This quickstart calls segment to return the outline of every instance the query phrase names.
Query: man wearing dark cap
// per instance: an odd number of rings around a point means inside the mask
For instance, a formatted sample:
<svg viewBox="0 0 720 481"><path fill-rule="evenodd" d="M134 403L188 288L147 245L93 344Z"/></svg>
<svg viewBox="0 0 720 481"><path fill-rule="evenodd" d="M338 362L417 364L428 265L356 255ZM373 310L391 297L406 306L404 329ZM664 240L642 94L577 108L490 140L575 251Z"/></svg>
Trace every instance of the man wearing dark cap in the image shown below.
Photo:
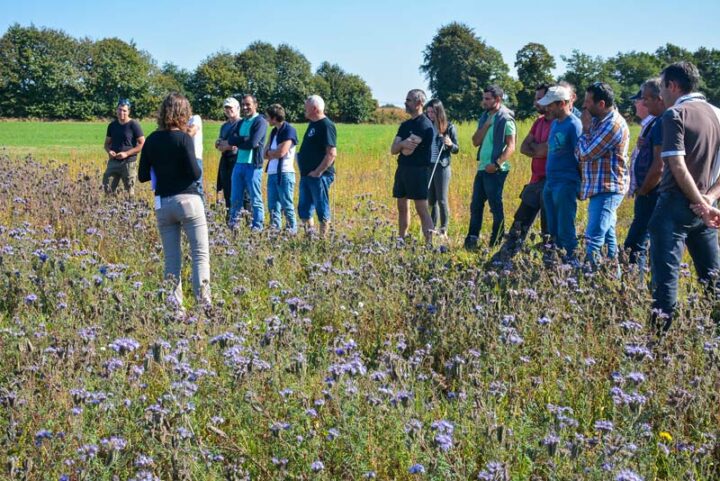
<svg viewBox="0 0 720 481"><path fill-rule="evenodd" d="M131 196L133 195L137 169L136 165L137 155L141 150L145 140L142 129L138 121L129 117L130 103L129 99L121 99L118 103L116 112L117 118L108 125L104 147L108 155L107 167L102 179L103 187L106 193L115 193L121 179L125 189Z"/></svg>
<svg viewBox="0 0 720 481"><path fill-rule="evenodd" d="M630 179L630 187L628 195L635 197L634 208L634 216L623 247L630 255L630 263L637 264L641 281L644 276L649 238L648 225L657 201L657 189L662 171L662 160L660 156L662 145L662 123L660 117L665 109L663 101L660 95L660 80L656 78L645 82L638 93L630 98L635 102L636 114L641 120L641 131L635 148L631 156Z"/></svg>

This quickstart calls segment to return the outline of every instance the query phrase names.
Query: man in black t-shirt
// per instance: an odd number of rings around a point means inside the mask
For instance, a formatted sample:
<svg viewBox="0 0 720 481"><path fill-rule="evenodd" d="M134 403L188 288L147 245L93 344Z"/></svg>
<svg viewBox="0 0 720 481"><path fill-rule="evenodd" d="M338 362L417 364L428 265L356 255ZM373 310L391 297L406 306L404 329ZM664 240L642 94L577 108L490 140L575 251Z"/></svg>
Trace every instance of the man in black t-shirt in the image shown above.
<svg viewBox="0 0 720 481"><path fill-rule="evenodd" d="M395 174L393 190L393 197L397 198L398 214L398 228L399 238L407 237L410 221L409 200L413 200L419 217L426 243L431 244L433 224L428 205L428 186L433 154L434 127L431 121L424 115L423 110L426 98L425 92L417 88L408 92L405 102L405 110L412 118L402 123L391 147L391 155L398 155L398 167Z"/></svg>
<svg viewBox="0 0 720 481"><path fill-rule="evenodd" d="M335 171L334 161L337 155L337 135L335 125L324 114L324 101L319 95L311 95L305 103L305 111L306 117L310 122L305 133L297 158L301 174L299 188L298 214L307 231L313 227L312 213L316 210L320 226L320 235L325 236L329 228L330 218L329 189L334 179Z"/></svg>
<svg viewBox="0 0 720 481"><path fill-rule="evenodd" d="M136 179L136 163L137 155L141 150L145 140L140 124L129 116L130 103L128 99L120 99L117 108L117 119L108 125L104 147L108 155L108 162L103 178L103 187L106 193L115 193L121 179L125 189L130 195L134 195L134 187Z"/></svg>

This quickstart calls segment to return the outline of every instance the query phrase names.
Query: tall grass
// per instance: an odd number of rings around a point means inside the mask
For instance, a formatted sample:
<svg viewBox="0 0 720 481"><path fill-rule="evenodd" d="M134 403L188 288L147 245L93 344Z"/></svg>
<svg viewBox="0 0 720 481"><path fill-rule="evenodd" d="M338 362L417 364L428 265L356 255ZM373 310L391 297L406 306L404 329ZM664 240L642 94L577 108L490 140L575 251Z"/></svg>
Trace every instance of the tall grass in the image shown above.
<svg viewBox="0 0 720 481"><path fill-rule="evenodd" d="M0 480L357 480L363 479L502 480L719 480L720 436L720 337L709 316L712 306L695 283L684 282L678 319L669 335L658 342L645 326L650 302L631 269L619 280L612 269L587 275L565 266L545 270L536 252L522 252L515 271L491 271L478 266L481 257L429 249L413 241L395 240L384 185L355 186L365 163L391 170L385 150L393 131L343 126L345 156L336 192L341 215L355 223L351 228L340 220L328 241L274 233L228 232L220 209L208 210L214 306L189 305L186 314L165 302L168 286L162 283L162 255L152 210L147 200L102 196L97 174L85 175L102 164L88 156L73 163L2 157L0 173ZM363 142L352 145L353 133L362 131L375 153L352 158L351 153L370 150ZM456 162L472 164L469 151ZM354 198L367 190L374 197Z"/></svg>
<svg viewBox="0 0 720 481"><path fill-rule="evenodd" d="M397 131L397 125L350 125L340 124L338 128L337 178L332 190L333 215L343 224L355 225L355 209L360 199L371 199L377 204L382 219L395 219L395 206L391 194L396 161L388 152ZM106 157L102 148L107 123L97 122L0 122L0 146L6 146L8 154L15 157L31 154L38 160L55 159L67 164L72 174L89 170L100 176ZM464 236L469 218L469 207L473 180L477 167L476 157L477 149L472 146L471 138L476 126L473 122L458 124L460 153L453 157L450 188L451 238L455 244ZM519 153L520 144L530 130L532 121L518 122L517 149L511 159L512 169L505 186L504 197L506 218L511 222L512 216L519 203L519 193L530 178L530 159ZM205 121L204 126L204 140L205 190L210 193L210 199L215 200L214 189L219 157L213 146L219 130L220 122ZM620 206L618 227L621 234L628 228L632 214L632 202L626 201ZM586 218L585 203L579 203L578 224L583 225ZM146 136L156 128L154 122L142 122ZM301 139L307 124L298 124L298 134ZM489 222L485 222L482 232L489 233ZM638 127L632 126L632 138L636 138ZM490 211L486 210L486 218L490 218ZM149 196L149 189L145 189L145 196Z"/></svg>

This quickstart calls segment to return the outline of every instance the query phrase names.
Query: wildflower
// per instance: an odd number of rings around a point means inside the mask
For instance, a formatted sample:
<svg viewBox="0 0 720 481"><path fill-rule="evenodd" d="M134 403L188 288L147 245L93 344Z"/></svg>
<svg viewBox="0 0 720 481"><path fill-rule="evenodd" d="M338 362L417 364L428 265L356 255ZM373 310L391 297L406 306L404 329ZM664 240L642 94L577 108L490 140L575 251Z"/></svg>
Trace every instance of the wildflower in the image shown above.
<svg viewBox="0 0 720 481"><path fill-rule="evenodd" d="M445 434L437 434L434 439L437 446L441 451L449 451L453 446L453 439L451 435Z"/></svg>
<svg viewBox="0 0 720 481"><path fill-rule="evenodd" d="M614 426L612 422L607 420L599 420L595 422L594 426L596 430L604 432L611 432L614 430Z"/></svg>
<svg viewBox="0 0 720 481"><path fill-rule="evenodd" d="M509 479L506 472L504 465L501 463L496 461L492 461L487 463L484 470L481 471L478 475L478 480L483 481L506 481Z"/></svg>
<svg viewBox="0 0 720 481"><path fill-rule="evenodd" d="M539 325L544 326L545 326L551 323L551 319L546 316L542 316L537 321Z"/></svg>
<svg viewBox="0 0 720 481"><path fill-rule="evenodd" d="M139 348L140 344L136 341L130 338L119 338L114 341L107 347L109 347L120 354L123 354L131 352Z"/></svg>
<svg viewBox="0 0 720 481"><path fill-rule="evenodd" d="M340 433L338 429L334 428L330 428L328 431L327 437L325 438L329 441L332 441L336 439L336 438L340 436Z"/></svg>
<svg viewBox="0 0 720 481"><path fill-rule="evenodd" d="M34 293L29 293L25 298L25 302L28 304L32 304L36 302L38 298Z"/></svg>
<svg viewBox="0 0 720 481"><path fill-rule="evenodd" d="M670 433L666 431L663 431L659 433L659 436L662 440L670 442L673 439Z"/></svg>
<svg viewBox="0 0 720 481"><path fill-rule="evenodd" d="M134 477L128 480L129 481L161 481L159 477L155 476L152 472L144 470L142 470L137 473Z"/></svg>
<svg viewBox="0 0 720 481"><path fill-rule="evenodd" d="M616 477L614 481L644 481L643 477L631 470L627 469L620 471Z"/></svg>
<svg viewBox="0 0 720 481"><path fill-rule="evenodd" d="M314 462L310 466L312 471L317 473L318 472L322 471L324 468L324 464L322 463L323 462L318 460Z"/></svg>
<svg viewBox="0 0 720 481"><path fill-rule="evenodd" d="M643 373L639 372L632 372L627 375L627 378L634 382L635 384L639 384L645 381L646 379L645 375Z"/></svg>
<svg viewBox="0 0 720 481"><path fill-rule="evenodd" d="M154 465L154 461L152 457L141 454L140 453L134 462L134 466L138 468L146 468Z"/></svg>
<svg viewBox="0 0 720 481"><path fill-rule="evenodd" d="M99 450L98 446L93 444L87 444L77 449L77 452L81 460L85 462L92 458L96 457Z"/></svg>
<svg viewBox="0 0 720 481"><path fill-rule="evenodd" d="M426 472L425 467L421 464L414 464L408 469L408 473L411 474L423 474Z"/></svg>
<svg viewBox="0 0 720 481"><path fill-rule="evenodd" d="M106 449L112 451L120 451L124 450L127 445L127 441L121 437L117 436L112 436L108 438L101 439L101 445Z"/></svg>
<svg viewBox="0 0 720 481"><path fill-rule="evenodd" d="M35 435L35 444L36 446L40 446L45 439L52 439L53 435L52 431L47 430L43 429L38 431Z"/></svg>

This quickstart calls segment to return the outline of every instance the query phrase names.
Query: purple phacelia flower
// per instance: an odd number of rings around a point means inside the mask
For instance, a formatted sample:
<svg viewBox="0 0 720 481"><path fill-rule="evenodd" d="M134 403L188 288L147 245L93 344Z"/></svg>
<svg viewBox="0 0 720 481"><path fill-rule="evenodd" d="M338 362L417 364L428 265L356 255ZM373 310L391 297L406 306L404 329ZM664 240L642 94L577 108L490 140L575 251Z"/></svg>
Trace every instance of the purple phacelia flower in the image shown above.
<svg viewBox="0 0 720 481"><path fill-rule="evenodd" d="M414 464L408 468L408 473L411 474L425 474L426 471L424 466L421 464L417 463L415 464Z"/></svg>
<svg viewBox="0 0 720 481"><path fill-rule="evenodd" d="M312 463L310 467L312 471L317 473L318 472L322 471L324 469L324 465L321 460L317 460Z"/></svg>
<svg viewBox="0 0 720 481"><path fill-rule="evenodd" d="M35 435L35 444L36 446L40 446L43 442L45 439L49 440L53 438L53 434L51 431L44 429L40 429L42 430L37 431Z"/></svg>
<svg viewBox="0 0 720 481"><path fill-rule="evenodd" d="M135 341L134 339L128 338L119 338L108 345L113 350L122 355L123 354L131 352L139 348L140 346L139 342Z"/></svg>
<svg viewBox="0 0 720 481"><path fill-rule="evenodd" d="M599 420L595 422L594 427L597 431L608 432L608 433L613 431L614 430L614 426L612 422L608 420Z"/></svg>
<svg viewBox="0 0 720 481"><path fill-rule="evenodd" d="M643 477L631 470L626 469L619 472L614 481L644 481Z"/></svg>
<svg viewBox="0 0 720 481"><path fill-rule="evenodd" d="M112 436L108 438L101 439L101 446L105 449L109 451L120 451L124 450L127 445L127 441L119 436Z"/></svg>

